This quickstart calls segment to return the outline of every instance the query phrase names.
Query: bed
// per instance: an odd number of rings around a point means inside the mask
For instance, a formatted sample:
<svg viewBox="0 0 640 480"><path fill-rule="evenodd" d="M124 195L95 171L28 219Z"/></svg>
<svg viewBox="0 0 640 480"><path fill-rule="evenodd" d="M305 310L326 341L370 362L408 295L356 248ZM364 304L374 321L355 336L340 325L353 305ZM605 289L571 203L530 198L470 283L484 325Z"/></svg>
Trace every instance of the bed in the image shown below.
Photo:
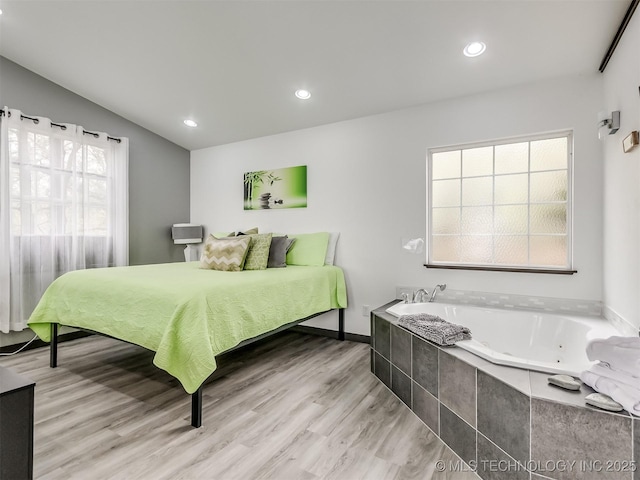
<svg viewBox="0 0 640 480"><path fill-rule="evenodd" d="M199 262L188 262L85 270L70 272L60 277L49 286L29 320L29 327L43 340L51 343L51 367L57 366L57 327L63 325L97 333L135 344L155 352L153 363L179 380L186 392L192 395L192 426L199 427L202 422L202 384L216 369L216 356L269 334L283 329L325 312L337 309L339 320L339 338L344 340L344 309L347 305L345 281L342 270L335 266L302 266L290 265L285 268L232 272L199 269Z"/></svg>

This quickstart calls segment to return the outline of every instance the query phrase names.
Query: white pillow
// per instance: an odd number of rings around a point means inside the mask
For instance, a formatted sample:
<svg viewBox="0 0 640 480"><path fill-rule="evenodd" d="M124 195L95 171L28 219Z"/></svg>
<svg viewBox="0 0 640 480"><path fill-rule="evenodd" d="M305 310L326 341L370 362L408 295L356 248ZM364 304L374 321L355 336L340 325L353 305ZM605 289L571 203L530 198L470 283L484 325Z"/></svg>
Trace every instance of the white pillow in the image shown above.
<svg viewBox="0 0 640 480"><path fill-rule="evenodd" d="M339 237L339 232L329 232L329 238L325 260L325 265L334 265L334 262L337 242Z"/></svg>

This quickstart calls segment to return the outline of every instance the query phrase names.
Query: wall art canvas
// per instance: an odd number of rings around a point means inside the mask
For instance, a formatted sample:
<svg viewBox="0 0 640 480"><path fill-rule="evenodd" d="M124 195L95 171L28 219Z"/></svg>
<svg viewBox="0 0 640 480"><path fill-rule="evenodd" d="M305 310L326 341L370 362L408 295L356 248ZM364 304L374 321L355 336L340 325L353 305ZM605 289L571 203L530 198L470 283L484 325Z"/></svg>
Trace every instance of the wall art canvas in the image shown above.
<svg viewBox="0 0 640 480"><path fill-rule="evenodd" d="M254 171L244 173L244 210L276 209L293 208L307 208L307 165L269 170Z"/></svg>

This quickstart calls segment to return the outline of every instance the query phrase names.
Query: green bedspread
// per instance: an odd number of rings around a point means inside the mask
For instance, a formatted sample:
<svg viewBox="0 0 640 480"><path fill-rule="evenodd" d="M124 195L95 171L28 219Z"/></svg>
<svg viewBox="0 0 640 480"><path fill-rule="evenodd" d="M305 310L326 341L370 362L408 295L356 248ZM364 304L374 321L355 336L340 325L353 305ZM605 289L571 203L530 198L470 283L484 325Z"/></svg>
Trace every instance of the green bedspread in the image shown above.
<svg viewBox="0 0 640 480"><path fill-rule="evenodd" d="M334 308L344 308L347 304L344 276L340 268L332 266L290 266L259 271L224 272L198 269L199 262L191 262L82 270L66 273L49 286L29 320L29 326L43 341L50 341L50 324L54 323L91 330L139 345L155 352L154 364L177 378L188 393L194 393L216 368L215 356L245 340L262 334L299 319Z"/></svg>

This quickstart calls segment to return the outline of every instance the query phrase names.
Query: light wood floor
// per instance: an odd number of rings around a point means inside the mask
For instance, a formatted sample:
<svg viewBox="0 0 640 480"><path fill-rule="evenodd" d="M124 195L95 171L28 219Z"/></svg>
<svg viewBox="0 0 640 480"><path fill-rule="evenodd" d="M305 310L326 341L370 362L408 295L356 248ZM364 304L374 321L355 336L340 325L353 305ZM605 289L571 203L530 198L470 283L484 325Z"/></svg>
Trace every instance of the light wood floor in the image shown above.
<svg viewBox="0 0 640 480"><path fill-rule="evenodd" d="M173 378L152 365L152 353L135 346L102 337L89 337L60 344L58 369L49 369L47 347L0 359L0 363L36 381L34 475L41 479L280 479L477 479L473 473L435 472L435 461L457 462L457 456L369 372L369 345L288 332L229 356L221 370L225 375L206 384L203 397L203 428L190 428L190 398Z"/></svg>

